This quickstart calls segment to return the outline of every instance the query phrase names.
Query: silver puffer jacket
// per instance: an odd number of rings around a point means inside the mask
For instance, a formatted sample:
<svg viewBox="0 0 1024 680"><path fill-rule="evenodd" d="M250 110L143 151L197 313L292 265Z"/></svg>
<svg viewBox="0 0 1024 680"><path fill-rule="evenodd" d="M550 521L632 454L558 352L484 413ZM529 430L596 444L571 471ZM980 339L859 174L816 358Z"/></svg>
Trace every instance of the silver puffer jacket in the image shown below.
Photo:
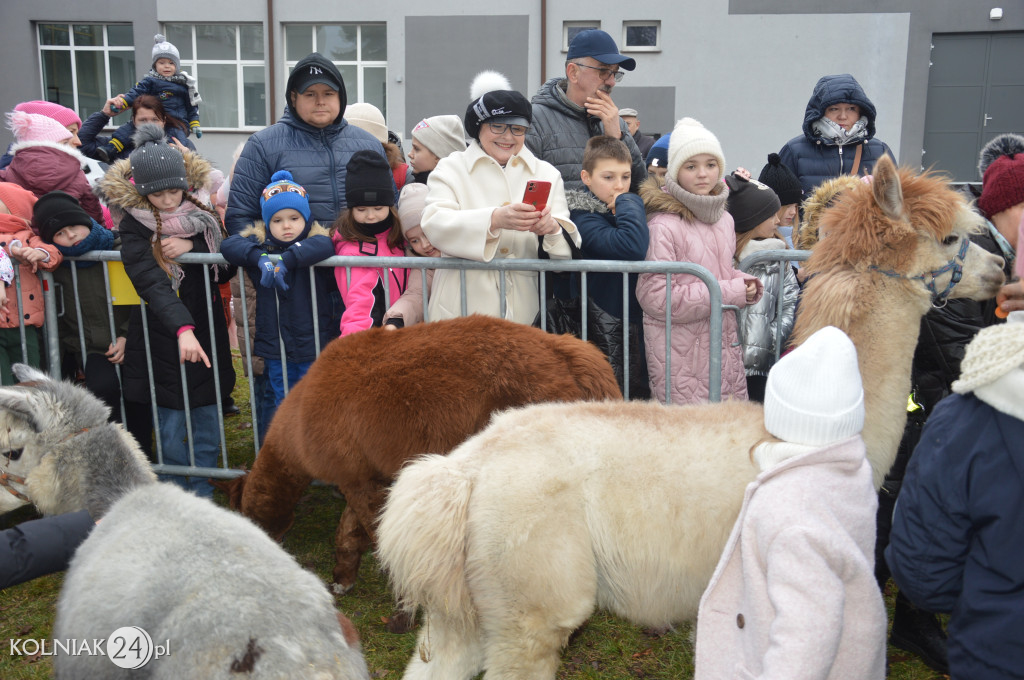
<svg viewBox="0 0 1024 680"><path fill-rule="evenodd" d="M764 294L757 303L740 310L739 338L743 346L743 360L746 374L766 376L775 361L774 351L776 334L781 335L781 346L784 350L795 321L795 314L800 288L793 268L789 263L768 262L753 265L748 272L758 277L764 285ZM743 248L739 261L759 251L785 249L785 242L772 238L761 240L752 240ZM780 263L784 277L782 291L783 301L781 315L776 323L778 304L778 281L780 274Z"/></svg>

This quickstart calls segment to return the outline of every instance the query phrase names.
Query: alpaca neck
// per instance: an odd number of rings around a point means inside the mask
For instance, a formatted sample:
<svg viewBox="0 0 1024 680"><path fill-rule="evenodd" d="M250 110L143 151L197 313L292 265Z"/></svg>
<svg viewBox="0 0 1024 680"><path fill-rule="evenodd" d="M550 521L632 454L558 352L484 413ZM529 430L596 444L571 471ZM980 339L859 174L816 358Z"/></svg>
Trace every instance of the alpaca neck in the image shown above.
<svg viewBox="0 0 1024 680"><path fill-rule="evenodd" d="M106 514L107 510L123 496L139 486L156 482L156 478L147 460L135 440L121 425L107 424L80 433L69 439L60 454L67 470L77 470L77 476L72 485L78 491L67 496L68 507L62 511L87 510L95 520Z"/></svg>

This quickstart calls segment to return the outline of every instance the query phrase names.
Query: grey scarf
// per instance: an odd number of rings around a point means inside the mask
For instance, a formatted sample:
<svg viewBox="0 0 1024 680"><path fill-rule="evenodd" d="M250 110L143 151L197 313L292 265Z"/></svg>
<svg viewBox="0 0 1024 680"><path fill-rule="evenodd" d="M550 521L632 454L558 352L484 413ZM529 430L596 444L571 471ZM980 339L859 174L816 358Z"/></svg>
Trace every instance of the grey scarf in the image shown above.
<svg viewBox="0 0 1024 680"><path fill-rule="evenodd" d="M729 192L728 186L723 182L719 181L710 195L700 195L692 193L684 189L672 177L666 177L665 187L668 193L690 210L699 221L708 224L713 224L720 220L725 210Z"/></svg>

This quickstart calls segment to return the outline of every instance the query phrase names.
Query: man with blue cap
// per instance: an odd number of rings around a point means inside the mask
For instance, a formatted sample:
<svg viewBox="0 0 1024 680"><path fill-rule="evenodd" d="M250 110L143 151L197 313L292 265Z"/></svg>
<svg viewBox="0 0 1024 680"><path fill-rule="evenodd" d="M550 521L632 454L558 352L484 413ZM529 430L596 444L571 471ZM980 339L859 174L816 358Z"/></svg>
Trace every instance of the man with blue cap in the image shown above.
<svg viewBox="0 0 1024 680"><path fill-rule="evenodd" d="M538 157L559 169L567 189L585 190L581 177L583 152L589 139L594 136L606 135L623 140L630 152L632 163L631 192L648 176L644 159L610 95L613 88L622 78L625 72L636 68L635 59L620 54L614 39L607 33L596 28L579 32L570 43L565 66L565 76L552 78L543 85L532 100L533 122L526 136L526 146Z"/></svg>

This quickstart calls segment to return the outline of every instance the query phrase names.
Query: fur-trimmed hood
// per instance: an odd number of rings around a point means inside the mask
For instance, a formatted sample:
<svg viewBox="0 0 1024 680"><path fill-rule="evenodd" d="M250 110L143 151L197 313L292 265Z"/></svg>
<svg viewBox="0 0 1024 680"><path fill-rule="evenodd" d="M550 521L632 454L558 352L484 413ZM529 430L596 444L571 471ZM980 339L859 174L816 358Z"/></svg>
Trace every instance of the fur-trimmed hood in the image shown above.
<svg viewBox="0 0 1024 680"><path fill-rule="evenodd" d="M34 148L50 148L65 153L74 158L78 161L79 165L83 169L88 166L89 160L75 148L65 144L49 141L22 141L12 145L9 152L12 157L17 155L18 151Z"/></svg>
<svg viewBox="0 0 1024 680"><path fill-rule="evenodd" d="M265 223L261 220L257 220L242 230L239 235L243 237L255 237L258 243L263 244L267 242L268 230ZM330 229L321 225L318 221L313 221L308 232L303 238L307 238L320 235L330 237L331 235Z"/></svg>
<svg viewBox="0 0 1024 680"><path fill-rule="evenodd" d="M786 243L782 240L773 237L764 239L753 239L747 242L737 259L741 260L755 253L770 250L783 250L787 249Z"/></svg>
<svg viewBox="0 0 1024 680"><path fill-rule="evenodd" d="M684 220L690 222L700 221L692 211L665 190L665 181L656 177L649 177L639 187L638 192L643 201L648 216L658 213L666 213L680 216Z"/></svg>
<svg viewBox="0 0 1024 680"><path fill-rule="evenodd" d="M95 192L100 199L109 206L124 209L151 209L147 198L139 194L131 180L131 167L129 159L121 159L112 164L106 174L96 183ZM182 153L186 170L186 175L191 192L198 190L208 192L211 182L210 178L212 167L208 161L194 152L187 150Z"/></svg>
<svg viewBox="0 0 1024 680"><path fill-rule="evenodd" d="M610 212L606 203L597 197L588 189L582 190L568 190L565 192L567 204L570 211L582 211L606 214Z"/></svg>
<svg viewBox="0 0 1024 680"><path fill-rule="evenodd" d="M852 175L841 175L822 182L802 204L803 216L800 222L798 231L794 239L794 245L800 250L810 250L818 241L818 224L823 212L833 204L837 196L842 192L856 186L861 183L861 179Z"/></svg>

